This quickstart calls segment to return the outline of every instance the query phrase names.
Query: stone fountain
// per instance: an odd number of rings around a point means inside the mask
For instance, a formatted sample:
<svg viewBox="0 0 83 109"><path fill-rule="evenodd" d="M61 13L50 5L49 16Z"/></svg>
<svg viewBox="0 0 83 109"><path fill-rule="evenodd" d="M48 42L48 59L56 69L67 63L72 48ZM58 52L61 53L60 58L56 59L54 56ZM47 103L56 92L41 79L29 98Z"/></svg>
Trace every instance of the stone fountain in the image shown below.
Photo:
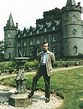
<svg viewBox="0 0 83 109"><path fill-rule="evenodd" d="M26 79L27 81L24 71L24 63L29 59L26 57L15 57L15 59L14 59L17 64L18 70L15 80L16 82L17 87L16 85L16 89L15 93L10 96L9 100L9 104L16 107L25 107L32 104L32 102L29 98L28 100L28 94L26 88Z"/></svg>

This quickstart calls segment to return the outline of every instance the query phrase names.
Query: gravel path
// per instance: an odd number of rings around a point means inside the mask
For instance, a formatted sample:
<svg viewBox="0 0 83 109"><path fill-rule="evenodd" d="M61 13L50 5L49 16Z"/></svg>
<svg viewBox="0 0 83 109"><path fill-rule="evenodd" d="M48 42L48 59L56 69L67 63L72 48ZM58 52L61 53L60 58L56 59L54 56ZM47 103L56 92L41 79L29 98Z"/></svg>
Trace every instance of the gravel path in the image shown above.
<svg viewBox="0 0 83 109"><path fill-rule="evenodd" d="M8 87L1 85L0 86L0 109L55 109L60 106L62 105L63 101L62 99L54 94L51 94L50 101L49 103L45 103L45 99L44 95L45 93L41 91L35 91L35 93L32 99L32 105L28 105L30 106L24 108L22 107L14 107L8 104L9 96L12 94L10 93L14 93L16 89L14 88ZM28 92L29 94L29 91Z"/></svg>

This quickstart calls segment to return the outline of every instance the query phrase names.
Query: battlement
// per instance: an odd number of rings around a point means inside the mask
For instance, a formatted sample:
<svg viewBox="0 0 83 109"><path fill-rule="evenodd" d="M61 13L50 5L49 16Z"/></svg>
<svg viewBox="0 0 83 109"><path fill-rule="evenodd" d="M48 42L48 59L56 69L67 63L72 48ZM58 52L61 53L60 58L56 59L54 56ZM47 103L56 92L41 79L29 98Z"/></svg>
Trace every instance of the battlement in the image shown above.
<svg viewBox="0 0 83 109"><path fill-rule="evenodd" d="M77 6L65 7L64 6L61 10L62 13L70 11L77 11L81 12L81 7L77 5Z"/></svg>

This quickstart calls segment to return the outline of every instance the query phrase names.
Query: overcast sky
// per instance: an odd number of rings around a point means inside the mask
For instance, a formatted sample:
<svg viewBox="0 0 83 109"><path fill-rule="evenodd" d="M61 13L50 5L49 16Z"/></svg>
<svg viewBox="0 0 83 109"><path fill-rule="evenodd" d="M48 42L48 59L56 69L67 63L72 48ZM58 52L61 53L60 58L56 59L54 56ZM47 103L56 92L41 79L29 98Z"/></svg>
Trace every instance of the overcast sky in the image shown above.
<svg viewBox="0 0 83 109"><path fill-rule="evenodd" d="M57 7L61 9L62 7L66 5L67 0L0 0L0 40L3 40L4 38L3 26L4 27L6 25L7 21L9 18L10 13L11 13L13 17L14 23L15 25L18 21L18 27L19 29L23 29L25 27L29 28L31 26L29 25L35 26L36 20L36 19L43 18L43 13L44 11L48 11L53 9ZM75 0L77 5L78 2L81 2L81 6L83 7L83 0Z"/></svg>

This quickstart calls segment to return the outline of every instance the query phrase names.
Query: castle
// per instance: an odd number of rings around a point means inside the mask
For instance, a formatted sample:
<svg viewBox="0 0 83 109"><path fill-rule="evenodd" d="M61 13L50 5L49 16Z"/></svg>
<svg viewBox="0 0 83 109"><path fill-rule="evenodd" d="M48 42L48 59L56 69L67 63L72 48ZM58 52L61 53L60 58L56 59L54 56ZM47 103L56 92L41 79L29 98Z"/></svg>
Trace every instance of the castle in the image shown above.
<svg viewBox="0 0 83 109"><path fill-rule="evenodd" d="M74 57L79 55L79 54L83 55L83 22L81 19L82 8L80 5L80 1L77 5L75 1L76 0L67 0L66 5L60 9L56 8L45 12L43 12L43 18L41 19L37 19L36 22L36 27L29 26L31 27L28 29L24 28L22 31L18 29L18 24L17 22L15 27L14 23L11 13L10 15L6 25L4 28L4 50L5 48L4 54L4 58L7 59L12 59L17 56L20 57L18 56L36 57L37 53L41 51L42 44L45 40L46 41L48 42L50 46L49 45L49 50L53 52L56 56L57 57Z"/></svg>

